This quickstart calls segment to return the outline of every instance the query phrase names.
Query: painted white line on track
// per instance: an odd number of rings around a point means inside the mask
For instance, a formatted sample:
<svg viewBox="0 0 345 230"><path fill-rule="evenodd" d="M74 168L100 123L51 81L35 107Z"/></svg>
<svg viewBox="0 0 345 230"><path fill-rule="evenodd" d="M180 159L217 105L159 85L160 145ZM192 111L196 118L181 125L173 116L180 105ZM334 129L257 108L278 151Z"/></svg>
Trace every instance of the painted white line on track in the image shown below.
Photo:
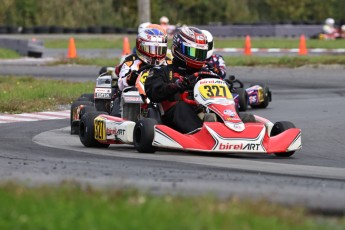
<svg viewBox="0 0 345 230"><path fill-rule="evenodd" d="M37 112L32 113L12 114L0 114L0 123L4 123L21 122L40 121L41 120L49 120L66 119L70 117L70 111L68 110L65 110L61 111L57 111Z"/></svg>

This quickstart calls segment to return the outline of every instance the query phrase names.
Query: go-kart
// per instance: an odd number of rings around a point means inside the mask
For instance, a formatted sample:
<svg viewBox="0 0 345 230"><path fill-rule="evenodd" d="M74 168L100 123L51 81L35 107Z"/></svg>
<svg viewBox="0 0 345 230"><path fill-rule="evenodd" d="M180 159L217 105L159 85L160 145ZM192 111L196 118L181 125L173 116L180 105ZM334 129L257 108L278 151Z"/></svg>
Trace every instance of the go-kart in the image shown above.
<svg viewBox="0 0 345 230"><path fill-rule="evenodd" d="M96 84L94 89L94 93L89 93L81 95L80 97L71 104L71 110L70 108L71 113L70 117L71 129L71 134L78 134L80 118L87 112L96 111L101 111L109 113L111 112L113 105L114 98L116 98L118 93L117 86L117 77L114 73L114 68L110 67L106 69L102 68L99 75L96 80Z"/></svg>
<svg viewBox="0 0 345 230"><path fill-rule="evenodd" d="M266 108L272 100L272 94L270 90L269 91L269 87L264 84L251 84L249 88L244 89L244 85L240 80L236 78L232 75L233 76L228 76L223 80L228 83L230 91L233 95L234 100L237 107L239 111L246 111L248 106L248 105L252 108Z"/></svg>
<svg viewBox="0 0 345 230"><path fill-rule="evenodd" d="M92 112L84 114L81 119L79 129L79 137L84 146L89 147L107 147L111 144L133 144L136 149L140 152L147 153L153 153L159 148L179 149L187 151L210 152L233 153L265 153L283 157L289 157L302 147L301 138L301 130L295 127L293 123L285 121L277 122L274 124L268 120L259 116L247 114L239 115L236 110L235 102L226 82L218 78L215 74L208 72L199 72L194 75L199 79L193 88L192 96L189 92L182 93L180 99L193 106L198 106L203 108L203 126L191 133L185 134L177 131L161 123L159 105L151 103L146 118L142 116L137 122L129 121L123 118L111 116L100 112Z"/></svg>

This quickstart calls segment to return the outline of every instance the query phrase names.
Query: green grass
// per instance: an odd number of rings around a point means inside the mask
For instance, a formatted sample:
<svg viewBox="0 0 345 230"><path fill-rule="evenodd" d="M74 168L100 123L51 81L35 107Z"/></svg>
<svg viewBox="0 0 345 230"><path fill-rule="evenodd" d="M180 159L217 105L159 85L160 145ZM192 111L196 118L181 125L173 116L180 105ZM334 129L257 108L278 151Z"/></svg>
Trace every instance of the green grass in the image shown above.
<svg viewBox="0 0 345 230"><path fill-rule="evenodd" d="M288 56L266 57L251 55L253 56L246 56L242 55L240 56L224 56L225 61L228 66L261 66L282 67L286 67L293 68L302 66L307 65L311 65L315 67L322 65L336 64L341 65L345 65L345 55L338 55L334 56L330 55L310 56ZM110 66L115 66L120 62L119 58L113 59L92 58L94 59L77 58L79 59L64 59L48 64L51 65L72 64L87 65Z"/></svg>
<svg viewBox="0 0 345 230"><path fill-rule="evenodd" d="M75 42L77 49L80 48L96 49L97 48L120 49L123 47L123 40L124 36L128 36L130 43L132 49L135 44L135 35L117 35L115 36L105 36L98 38L90 38L76 37ZM251 42L252 48L299 48L299 38L251 38ZM333 40L329 40L307 39L306 42L308 48L325 48L330 49L341 48L345 48L345 39ZM215 48L243 48L245 39L243 38L215 38ZM44 38L45 47L50 48L67 48L69 43L69 39L65 38L61 39ZM169 47L171 42L171 38L169 41Z"/></svg>
<svg viewBox="0 0 345 230"><path fill-rule="evenodd" d="M94 82L81 83L79 82L72 82L57 80L36 79L31 77L8 77L0 76L0 113L16 113L49 110L56 108L59 105L69 104L83 93L93 92Z"/></svg>
<svg viewBox="0 0 345 230"><path fill-rule="evenodd" d="M96 190L90 187L66 183L55 187L47 187L31 188L10 184L0 186L0 229L52 230L77 229L148 229L152 230L159 229L186 229L190 230L211 229L239 229L248 230L263 229L267 230L274 229L286 230L290 229L299 230L311 229L315 230L336 229L345 229L345 219L329 219L309 215L301 209L292 207L288 208L262 201L252 202L244 201L234 198L226 200L218 200L209 196L200 197L152 196L135 191L115 190L111 189L103 190Z"/></svg>
<svg viewBox="0 0 345 230"><path fill-rule="evenodd" d="M18 58L21 56L18 53L12 50L0 48L0 59L11 59Z"/></svg>

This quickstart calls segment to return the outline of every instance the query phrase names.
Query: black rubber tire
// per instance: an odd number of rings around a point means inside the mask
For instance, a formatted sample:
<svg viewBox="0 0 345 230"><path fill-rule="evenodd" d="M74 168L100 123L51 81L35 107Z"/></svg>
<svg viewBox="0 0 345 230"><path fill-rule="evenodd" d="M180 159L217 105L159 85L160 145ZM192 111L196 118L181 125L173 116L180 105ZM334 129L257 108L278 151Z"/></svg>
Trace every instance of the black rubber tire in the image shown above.
<svg viewBox="0 0 345 230"><path fill-rule="evenodd" d="M72 123L73 109L81 105L89 106L93 106L93 103L89 101L75 101L71 104L70 111L70 122L71 130L71 134L78 134L78 129L79 129L77 125Z"/></svg>
<svg viewBox="0 0 345 230"><path fill-rule="evenodd" d="M248 96L246 90L242 88L236 88L238 89L234 89L233 92L239 95L239 106L238 110L242 112L247 110L248 104Z"/></svg>
<svg viewBox="0 0 345 230"><path fill-rule="evenodd" d="M269 104L270 100L271 102L270 96L269 87L268 87L264 84L253 84L250 86L259 85L263 88L264 94L264 101L261 103L257 105L251 105L252 108L267 108Z"/></svg>
<svg viewBox="0 0 345 230"><path fill-rule="evenodd" d="M99 75L100 75L107 72L107 68L109 67L106 66L105 66L101 67L101 69L99 71Z"/></svg>
<svg viewBox="0 0 345 230"><path fill-rule="evenodd" d="M111 103L111 99L95 99L95 107L97 111L103 111L108 113L109 115L111 111L110 112Z"/></svg>
<svg viewBox="0 0 345 230"><path fill-rule="evenodd" d="M80 140L85 147L94 147L105 148L109 147L109 144L106 144L98 142L94 137L94 119L98 116L102 114L106 114L107 113L95 111L97 112L93 112L85 113L82 117L80 121L79 128L79 136Z"/></svg>
<svg viewBox="0 0 345 230"><path fill-rule="evenodd" d="M150 118L144 118L137 121L135 127L134 126L133 139L133 143L135 148L138 152L145 153L153 153L156 151L156 147L151 145L153 144L152 143L154 138L154 126L158 124L159 123L155 120Z"/></svg>
<svg viewBox="0 0 345 230"><path fill-rule="evenodd" d="M275 136L289 129L294 128L295 128L295 126L292 122L288 121L279 121L281 122L276 122L273 127L271 131L271 135L269 136ZM288 157L292 156L295 152L296 151L290 151L292 152L275 153L276 156L281 157Z"/></svg>
<svg viewBox="0 0 345 230"><path fill-rule="evenodd" d="M117 117L121 117L121 111L120 98L118 97L114 99L113 104L112 111L111 109L110 115L113 116Z"/></svg>
<svg viewBox="0 0 345 230"><path fill-rule="evenodd" d="M122 117L127 120L136 122L138 119L140 111L140 104L132 103L127 103L129 104L124 104L122 110L123 115Z"/></svg>
<svg viewBox="0 0 345 230"><path fill-rule="evenodd" d="M253 114L245 113L240 113L239 115L243 123L255 123L256 121L256 120Z"/></svg>
<svg viewBox="0 0 345 230"><path fill-rule="evenodd" d="M88 101L89 101L93 103L94 103L94 94L92 93L87 93L83 94L79 97L82 98L86 98L87 100Z"/></svg>

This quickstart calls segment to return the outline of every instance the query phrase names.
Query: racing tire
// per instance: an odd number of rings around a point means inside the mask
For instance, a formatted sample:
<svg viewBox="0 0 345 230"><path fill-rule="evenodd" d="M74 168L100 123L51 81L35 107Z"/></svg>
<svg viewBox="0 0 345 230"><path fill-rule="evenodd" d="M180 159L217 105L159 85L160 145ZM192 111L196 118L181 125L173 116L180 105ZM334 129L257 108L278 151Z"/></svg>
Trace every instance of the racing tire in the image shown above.
<svg viewBox="0 0 345 230"><path fill-rule="evenodd" d="M155 120L150 118L144 118L142 119L137 121L133 132L133 143L136 150L141 153L153 153L156 151L156 147L152 145L154 137L154 126L158 124L159 123Z"/></svg>
<svg viewBox="0 0 345 230"><path fill-rule="evenodd" d="M126 103L128 104L123 104L122 113L122 118L123 118L127 120L136 122L138 119L140 112L140 104L134 103Z"/></svg>
<svg viewBox="0 0 345 230"><path fill-rule="evenodd" d="M98 116L102 114L108 114L104 112L100 112L96 111L97 112L93 112L85 113L82 117L80 121L79 128L79 136L80 140L85 147L92 147L105 148L109 147L109 144L100 143L94 138L95 134L94 125L94 119Z"/></svg>
<svg viewBox="0 0 345 230"><path fill-rule="evenodd" d="M246 90L242 88L236 88L238 89L234 89L233 91L236 95L237 93L239 97L239 106L238 110L242 112L246 111L248 106L248 96Z"/></svg>
<svg viewBox="0 0 345 230"><path fill-rule="evenodd" d="M94 94L92 93L84 93L86 94L82 94L80 97L80 99L85 98L86 100L94 103Z"/></svg>
<svg viewBox="0 0 345 230"><path fill-rule="evenodd" d="M253 109L260 108L267 108L269 104L269 103L271 100L271 93L269 89L269 87L268 87L264 84L253 84L250 86L259 85L263 88L264 97L264 101L261 103L257 105L251 105L251 108L255 108Z"/></svg>
<svg viewBox="0 0 345 230"><path fill-rule="evenodd" d="M73 112L74 108L75 108L81 105L89 106L93 106L93 103L89 101L75 101L71 104L70 113L70 121L71 131L71 135L76 134L78 134L79 129L78 127L78 123L73 122Z"/></svg>
<svg viewBox="0 0 345 230"><path fill-rule="evenodd" d="M255 116L252 114L246 113L243 113L239 114L239 115L243 123L255 123L256 121Z"/></svg>
<svg viewBox="0 0 345 230"><path fill-rule="evenodd" d="M295 128L295 126L292 122L286 121L279 121L281 122L276 122L273 127L271 131L271 135L269 136L275 136L289 129L294 128ZM273 153L278 157L288 157L292 156L295 152L296 151L289 151L291 152Z"/></svg>
<svg viewBox="0 0 345 230"><path fill-rule="evenodd" d="M111 100L109 99L95 99L95 107L97 111L101 111L106 112L109 114L110 114L111 104Z"/></svg>

